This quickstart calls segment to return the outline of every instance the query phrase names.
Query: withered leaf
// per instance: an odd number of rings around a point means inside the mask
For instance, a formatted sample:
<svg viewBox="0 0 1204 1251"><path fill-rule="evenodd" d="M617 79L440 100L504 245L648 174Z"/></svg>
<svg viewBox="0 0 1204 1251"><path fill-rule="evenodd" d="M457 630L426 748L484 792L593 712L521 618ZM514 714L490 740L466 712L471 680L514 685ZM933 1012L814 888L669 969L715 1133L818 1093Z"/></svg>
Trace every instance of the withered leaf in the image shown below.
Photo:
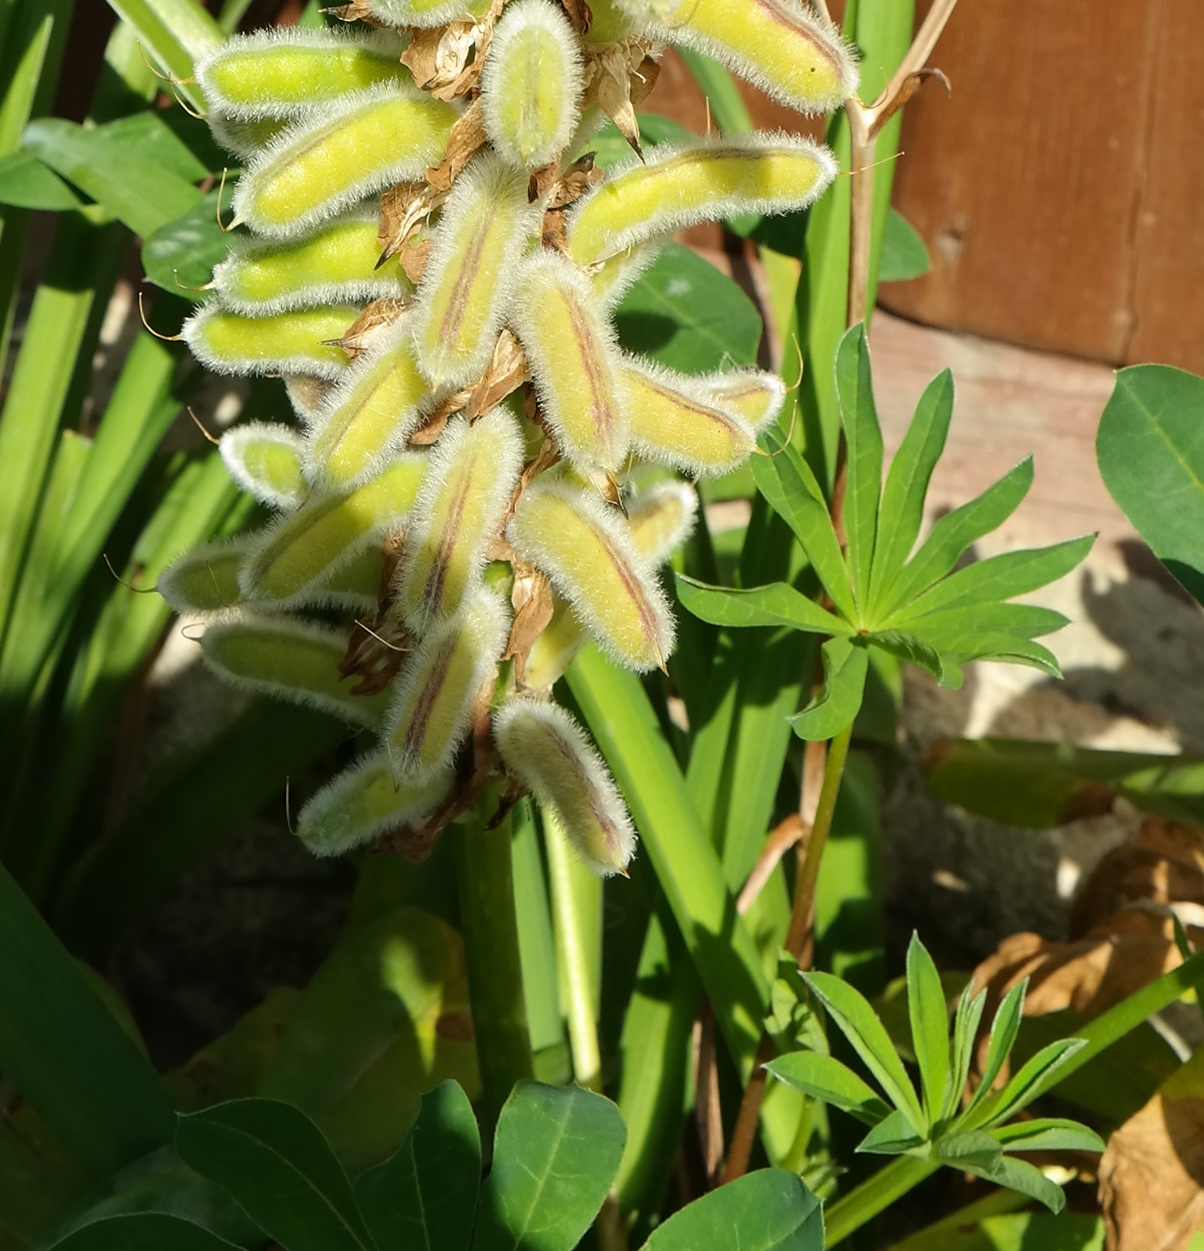
<svg viewBox="0 0 1204 1251"><path fill-rule="evenodd" d="M482 378L472 387L465 404L466 415L471 422L496 405L530 377L526 356L518 340L509 329L504 329L498 339L490 364Z"/></svg>
<svg viewBox="0 0 1204 1251"><path fill-rule="evenodd" d="M559 209L571 204L592 187L601 182L604 177L604 171L595 164L594 153L590 152L584 155L570 165L559 179L552 184L549 195L548 209ZM536 171L537 175L543 171Z"/></svg>
<svg viewBox="0 0 1204 1251"><path fill-rule="evenodd" d="M367 24L376 27L381 27L385 24L378 20L363 0L350 0L352 2L322 10L339 20L345 22L362 21Z"/></svg>
<svg viewBox="0 0 1204 1251"><path fill-rule="evenodd" d="M435 190L445 192L449 190L455 179L475 154L487 141L483 120L483 112L479 100L474 102L454 124L449 135L444 158L439 165L428 169L426 179Z"/></svg>
<svg viewBox="0 0 1204 1251"><path fill-rule="evenodd" d="M561 0L563 6L575 31L581 35L587 34L592 24L592 13L585 0Z"/></svg>
<svg viewBox="0 0 1204 1251"><path fill-rule="evenodd" d="M551 620L554 606L550 584L545 574L532 565L517 560L513 562L514 578L511 598L514 614L512 629L503 659L514 659L516 680L522 683L526 662L532 646Z"/></svg>
<svg viewBox="0 0 1204 1251"><path fill-rule="evenodd" d="M610 116L625 139L642 159L639 129L634 107L647 96L655 82L660 69L649 55L650 44L637 39L601 47L587 58L584 80L583 108L595 104Z"/></svg>
<svg viewBox="0 0 1204 1251"><path fill-rule="evenodd" d="M399 258L399 264L409 280L416 285L420 282L426 267L433 244L433 239L428 237L408 239L402 247Z"/></svg>
<svg viewBox="0 0 1204 1251"><path fill-rule="evenodd" d="M331 342L344 350L352 360L360 353L370 346L376 332L397 320L407 307L404 301L390 297L374 301L365 308L352 324L342 338Z"/></svg>
<svg viewBox="0 0 1204 1251"><path fill-rule="evenodd" d="M412 234L447 199L447 192L439 190L424 180L398 184L382 194L378 231L378 242L383 251L377 267L401 250Z"/></svg>

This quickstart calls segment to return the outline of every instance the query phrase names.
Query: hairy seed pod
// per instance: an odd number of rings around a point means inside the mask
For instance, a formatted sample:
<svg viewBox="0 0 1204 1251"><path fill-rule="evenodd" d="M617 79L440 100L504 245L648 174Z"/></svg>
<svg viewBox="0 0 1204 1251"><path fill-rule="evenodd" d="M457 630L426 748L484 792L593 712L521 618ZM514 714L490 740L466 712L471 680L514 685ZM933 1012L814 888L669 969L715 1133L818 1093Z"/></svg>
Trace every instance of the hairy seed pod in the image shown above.
<svg viewBox="0 0 1204 1251"><path fill-rule="evenodd" d="M781 413L786 394L786 385L778 374L760 370L748 369L713 374L698 378L697 382L708 390L717 406L734 412L756 432L770 425Z"/></svg>
<svg viewBox="0 0 1204 1251"><path fill-rule="evenodd" d="M354 724L374 729L380 725L387 701L383 695L367 697L351 695L350 684L340 677L339 665L346 651L346 633L290 617L258 617L249 615L208 625L202 638L202 654L207 664L233 685L319 709Z"/></svg>
<svg viewBox="0 0 1204 1251"><path fill-rule="evenodd" d="M266 236L276 238L295 237L339 213L364 198L394 184L417 178L440 160L457 113L456 108L411 89L389 84L340 96L288 128L264 152L252 160L238 184L233 200L235 220Z"/></svg>
<svg viewBox="0 0 1204 1251"><path fill-rule="evenodd" d="M808 115L835 110L857 90L858 78L857 66L834 24L798 0L744 0L736 5L727 0L615 0L616 6L637 23L643 36L665 41L710 55L779 102Z"/></svg>
<svg viewBox="0 0 1204 1251"><path fill-rule="evenodd" d="M642 671L662 666L673 645L673 620L652 566L637 552L622 515L594 495L588 495L563 482L539 480L526 488L506 534L516 554L543 571L599 644L621 664Z"/></svg>
<svg viewBox="0 0 1204 1251"><path fill-rule="evenodd" d="M606 311L613 310L643 273L657 260L671 236L665 236L629 250L618 253L590 270L589 281L592 292Z"/></svg>
<svg viewBox="0 0 1204 1251"><path fill-rule="evenodd" d="M263 118L250 120L242 120L225 116L218 112L211 110L206 119L214 139L220 146L246 162L270 144L290 126L292 119Z"/></svg>
<svg viewBox="0 0 1204 1251"><path fill-rule="evenodd" d="M408 313L382 330L371 346L353 364L318 409L312 421L313 436L304 464L314 480L342 488L368 478L388 456L399 450L416 425L423 407L434 400L419 370L410 345L412 318Z"/></svg>
<svg viewBox="0 0 1204 1251"><path fill-rule="evenodd" d="M418 290L415 312L414 344L421 367L434 386L458 386L480 377L489 364L528 240L539 230L542 208L528 203L528 174L517 171L489 152L476 158L456 181L433 234L433 244Z"/></svg>
<svg viewBox="0 0 1204 1251"><path fill-rule="evenodd" d="M332 223L295 242L238 239L225 260L214 268L212 288L228 309L251 316L269 315L311 305L369 301L380 298L404 298L413 293L413 284L405 277L395 257L378 266L381 249L378 240L378 211L362 213Z"/></svg>
<svg viewBox="0 0 1204 1251"><path fill-rule="evenodd" d="M387 717L384 736L397 779L403 783L420 783L447 767L468 732L473 707L483 687L495 678L497 662L508 638L509 616L500 598L480 587L470 594L461 612L426 635L403 672Z"/></svg>
<svg viewBox="0 0 1204 1251"><path fill-rule="evenodd" d="M451 774L438 775L425 784L397 786L386 753L380 752L366 757L342 772L308 801L298 815L297 834L312 853L319 856L334 856L369 842L380 836L419 822L433 812L450 792Z"/></svg>
<svg viewBox="0 0 1204 1251"><path fill-rule="evenodd" d="M324 306L253 318L230 312L213 303L206 303L184 323L181 335L199 361L216 373L240 375L305 374L324 379L335 379L348 366L347 354L337 344L360 313L359 308L347 305Z"/></svg>
<svg viewBox="0 0 1204 1251"><path fill-rule="evenodd" d="M396 81L413 81L399 59L404 43L393 31L351 35L335 29L294 27L265 29L249 35L236 35L196 61L195 73L209 109L239 120L290 117L347 92Z"/></svg>
<svg viewBox="0 0 1204 1251"><path fill-rule="evenodd" d="M378 20L395 27L433 28L445 25L457 19L474 18L484 15L490 7L491 0L363 0L364 7Z"/></svg>
<svg viewBox="0 0 1204 1251"><path fill-rule="evenodd" d="M295 606L342 609L350 610L358 615L378 608L384 563L384 556L380 545L375 543L360 551L320 580L309 593L295 601Z"/></svg>
<svg viewBox="0 0 1204 1251"><path fill-rule="evenodd" d="M591 265L655 238L698 223L744 213L782 213L807 207L825 190L837 173L836 161L827 149L799 136L756 132L739 136L716 135L682 144L660 144L648 151L644 162L635 160L614 168L608 178L574 205L567 221L569 253L577 265Z"/></svg>
<svg viewBox="0 0 1204 1251"><path fill-rule="evenodd" d="M618 349L610 323L591 292L586 278L565 259L545 250L530 259L509 315L510 324L525 349L542 414L563 455L584 473L596 469L615 472L627 452L628 428L617 384Z"/></svg>
<svg viewBox="0 0 1204 1251"><path fill-rule="evenodd" d="M494 148L512 164L528 168L542 166L557 158L573 136L579 117L579 102L583 85L583 64L576 36L563 9L541 0L517 0L507 6L495 28L480 80L484 127Z"/></svg>
<svg viewBox="0 0 1204 1251"><path fill-rule="evenodd" d="M372 480L349 494L314 495L299 509L261 532L255 549L241 573L240 584L246 599L283 603L312 594L327 585L337 570L402 521L413 506L428 462L426 454L410 453L397 458Z"/></svg>
<svg viewBox="0 0 1204 1251"><path fill-rule="evenodd" d="M239 573L251 546L247 537L241 535L234 538L198 547L175 560L159 574L155 588L174 611L183 616L223 611L239 603L242 598L238 583Z"/></svg>
<svg viewBox="0 0 1204 1251"><path fill-rule="evenodd" d="M493 717L494 738L508 773L529 788L542 808L552 809L584 864L601 877L624 872L635 850L636 834L622 798L606 766L573 717L558 705L516 698L499 710Z"/></svg>
<svg viewBox="0 0 1204 1251"><path fill-rule="evenodd" d="M300 466L305 443L296 432L283 424L250 422L228 429L219 440L219 451L229 474L238 486L261 503L280 510L290 511L298 506L310 491Z"/></svg>
<svg viewBox="0 0 1204 1251"><path fill-rule="evenodd" d="M470 589L479 582L489 548L499 532L523 463L522 436L514 419L504 407L498 406L470 426L463 418L453 419L431 451L430 468L414 506L414 521L407 534L398 580L398 607L408 627L420 634L433 622L455 615Z"/></svg>
<svg viewBox="0 0 1204 1251"><path fill-rule="evenodd" d="M651 363L628 358L620 371L630 417L633 452L645 459L675 467L695 476L723 474L743 463L756 447L753 430L736 415L715 406L711 392L690 377Z"/></svg>

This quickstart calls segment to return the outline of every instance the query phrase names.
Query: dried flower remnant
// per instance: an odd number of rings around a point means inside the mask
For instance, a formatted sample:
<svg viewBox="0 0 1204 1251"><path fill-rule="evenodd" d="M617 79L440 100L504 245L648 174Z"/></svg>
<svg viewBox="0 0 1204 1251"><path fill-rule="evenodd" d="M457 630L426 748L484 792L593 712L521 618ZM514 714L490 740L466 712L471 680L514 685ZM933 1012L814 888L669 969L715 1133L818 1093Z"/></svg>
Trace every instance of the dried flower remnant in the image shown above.
<svg viewBox="0 0 1204 1251"><path fill-rule="evenodd" d="M706 48L805 111L834 107L854 89L856 70L836 32L791 0L595 0L588 10L549 0L354 0L335 16L369 26L237 36L197 65L214 135L244 159L233 210L242 228L183 335L201 361L221 373L284 375L297 426L250 424L223 437L222 454L235 481L278 515L258 532L181 557L160 580L174 606L211 616L210 663L233 681L327 708L378 735L379 747L313 797L301 813L298 833L318 855L373 842L428 850L443 823L467 809L499 771L553 809L585 861L601 874L624 871L636 835L614 783L577 724L543 695L588 639L637 671L663 666L673 644L673 620L656 571L691 529L698 503L690 486L666 479L667 465L693 475L724 472L752 454L756 432L776 417L786 394L779 378L748 369L690 378L619 351L613 315L618 299L680 226L737 212L786 212L809 204L831 183L836 165L827 150L791 136L714 137L652 146L604 179L587 152L588 138L608 113L636 147L635 108L657 77L652 45L665 40Z"/></svg>

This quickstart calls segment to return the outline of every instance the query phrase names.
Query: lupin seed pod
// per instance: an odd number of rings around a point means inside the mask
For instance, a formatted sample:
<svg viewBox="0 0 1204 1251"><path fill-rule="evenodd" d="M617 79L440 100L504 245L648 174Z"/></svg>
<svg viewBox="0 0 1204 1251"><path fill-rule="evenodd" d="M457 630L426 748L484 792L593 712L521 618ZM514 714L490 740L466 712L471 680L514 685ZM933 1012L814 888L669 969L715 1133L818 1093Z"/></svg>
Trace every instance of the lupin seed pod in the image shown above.
<svg viewBox="0 0 1204 1251"><path fill-rule="evenodd" d="M654 568L639 555L621 514L598 498L562 482L538 480L526 488L507 530L507 537L517 556L542 570L599 644L623 665L641 671L662 667L673 646L673 619L658 582Z"/></svg>
<svg viewBox="0 0 1204 1251"><path fill-rule="evenodd" d="M394 257L379 266L378 211L338 220L297 241L285 242L240 239L213 272L212 289L230 310L250 316L263 316L318 304L350 303L385 298L405 298L414 290Z"/></svg>
<svg viewBox="0 0 1204 1251"><path fill-rule="evenodd" d="M786 385L778 374L752 369L717 373L698 378L698 383L706 389L719 407L736 412L756 433L768 426L780 415L786 396Z"/></svg>
<svg viewBox="0 0 1204 1251"><path fill-rule="evenodd" d="M579 119L579 104L583 82L583 63L575 33L563 9L544 0L517 0L507 6L495 28L480 82L484 127L494 148L514 165L531 169L551 162L567 147Z"/></svg>
<svg viewBox="0 0 1204 1251"><path fill-rule="evenodd" d="M380 751L368 756L341 773L309 800L298 815L297 833L312 853L319 856L334 856L369 842L380 836L418 822L433 812L450 792L451 774L439 775L424 784L399 786L395 780L387 755Z"/></svg>
<svg viewBox="0 0 1204 1251"><path fill-rule="evenodd" d="M341 96L314 111L313 116L293 124L251 162L240 179L233 200L235 220L270 238L294 238L368 196L400 182L418 178L442 157L451 128L458 116L456 108L409 88L388 84Z"/></svg>
<svg viewBox="0 0 1204 1251"><path fill-rule="evenodd" d="M619 372L630 412L632 449L641 458L672 466L695 476L723 474L743 463L756 447L753 431L741 418L716 406L711 392L690 377L657 365L628 358Z"/></svg>
<svg viewBox="0 0 1204 1251"><path fill-rule="evenodd" d="M830 151L799 135L754 133L736 136L715 135L681 144L658 144L645 154L645 160L625 163L572 207L567 222L569 255L580 266L592 265L648 241L698 223L743 213L783 213L807 207L825 190L838 172Z"/></svg>
<svg viewBox="0 0 1204 1251"><path fill-rule="evenodd" d="M507 641L510 619L500 598L481 587L471 594L461 612L425 636L404 670L386 720L385 739L397 780L403 784L423 782L445 768L468 733L473 707L483 687L494 678L499 657Z"/></svg>
<svg viewBox="0 0 1204 1251"><path fill-rule="evenodd" d="M389 25L398 27L431 28L442 26L458 19L472 19L482 16L489 9L491 0L363 0L364 8L379 20Z"/></svg>
<svg viewBox="0 0 1204 1251"><path fill-rule="evenodd" d="M305 442L289 427L274 423L249 422L231 428L222 435L218 447L227 471L238 486L263 504L284 511L290 511L300 505L310 490L300 468Z"/></svg>
<svg viewBox="0 0 1204 1251"><path fill-rule="evenodd" d="M237 605L242 597L238 582L239 573L250 547L249 538L240 535L234 538L198 547L175 560L159 574L155 587L172 609L181 616L219 612Z"/></svg>
<svg viewBox="0 0 1204 1251"><path fill-rule="evenodd" d="M346 305L324 306L253 318L231 312L214 303L205 304L185 322L180 334L199 361L216 373L241 375L303 374L325 379L335 379L347 366L348 356L337 344L360 313L360 308Z"/></svg>
<svg viewBox="0 0 1204 1251"><path fill-rule="evenodd" d="M399 450L416 425L426 404L434 401L410 346L412 318L408 313L380 330L371 347L356 360L312 417L312 438L305 463L312 480L343 489L372 475L384 459Z"/></svg>
<svg viewBox="0 0 1204 1251"><path fill-rule="evenodd" d="M456 180L433 235L433 244L418 290L415 308L414 344L420 366L433 386L458 386L480 377L489 363L528 240L538 230L543 210L528 203L528 174L511 167L491 153L478 156Z"/></svg>
<svg viewBox="0 0 1204 1251"><path fill-rule="evenodd" d="M413 507L427 464L426 454L413 452L397 458L372 480L349 494L314 495L299 509L263 531L239 578L246 599L283 604L322 590L339 568L400 523Z"/></svg>
<svg viewBox="0 0 1204 1251"><path fill-rule="evenodd" d="M643 273L657 260L671 236L665 236L613 256L590 271L589 280L591 290L604 309L613 310Z"/></svg>
<svg viewBox="0 0 1204 1251"><path fill-rule="evenodd" d="M635 850L636 834L620 793L600 757L572 716L557 705L516 698L493 715L493 735L508 773L530 789L541 807L552 809L584 863L600 877L624 872Z"/></svg>
<svg viewBox="0 0 1204 1251"><path fill-rule="evenodd" d="M312 29L296 26L262 30L253 34L232 36L227 42L198 59L194 71L209 110L240 120L290 117L348 92L382 83L413 81L399 59L404 43L394 32L346 33L336 29Z"/></svg>
<svg viewBox="0 0 1204 1251"><path fill-rule="evenodd" d="M620 400L617 377L618 349L610 323L581 272L562 257L544 251L529 260L508 319L525 350L543 416L563 455L579 470L615 472L626 454L628 442L628 421Z"/></svg>
<svg viewBox="0 0 1204 1251"><path fill-rule="evenodd" d="M346 651L346 633L289 617L265 617L245 616L208 625L202 638L202 654L207 664L233 685L319 709L354 724L370 728L379 727L387 701L379 695L368 697L352 695L349 683L340 677L339 664Z"/></svg>
<svg viewBox="0 0 1204 1251"><path fill-rule="evenodd" d="M431 623L456 615L469 591L479 582L489 548L499 532L523 463L522 437L514 418L500 405L472 424L454 417L431 451L430 468L414 506L414 520L408 532L399 573L397 604L406 624L416 633L422 633Z"/></svg>
<svg viewBox="0 0 1204 1251"><path fill-rule="evenodd" d="M743 0L737 5L728 0L613 0L617 7L637 24L642 35L708 54L778 101L804 114L829 112L840 106L855 92L859 81L856 64L834 25L800 0Z"/></svg>

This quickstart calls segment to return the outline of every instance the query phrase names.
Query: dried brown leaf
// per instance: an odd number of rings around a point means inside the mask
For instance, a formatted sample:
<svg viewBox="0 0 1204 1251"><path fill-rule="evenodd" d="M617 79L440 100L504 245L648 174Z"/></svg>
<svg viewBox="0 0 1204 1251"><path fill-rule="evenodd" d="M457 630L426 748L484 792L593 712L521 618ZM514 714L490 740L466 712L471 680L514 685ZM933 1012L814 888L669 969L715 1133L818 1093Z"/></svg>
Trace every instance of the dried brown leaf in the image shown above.
<svg viewBox="0 0 1204 1251"><path fill-rule="evenodd" d="M648 95L660 70L649 56L649 44L638 40L629 40L625 42L607 45L595 51L587 58L584 79L583 107L596 105L609 115L632 148L642 156L635 106Z"/></svg>
<svg viewBox="0 0 1204 1251"><path fill-rule="evenodd" d="M532 646L551 620L554 606L551 588L546 575L532 565L518 561L513 561L514 579L511 597L514 614L512 629L503 659L514 659L516 680L522 683L526 662Z"/></svg>
<svg viewBox="0 0 1204 1251"><path fill-rule="evenodd" d="M445 150L445 156L439 165L428 169L426 176L428 183L438 191L446 192L474 155L488 140L483 121L483 111L478 100L474 102L452 127Z"/></svg>
<svg viewBox="0 0 1204 1251"><path fill-rule="evenodd" d="M406 309L406 302L392 297L373 301L360 314L341 338L329 342L342 348L352 360L371 345L373 339L378 331L396 321Z"/></svg>
<svg viewBox="0 0 1204 1251"><path fill-rule="evenodd" d="M561 0L563 6L575 31L580 35L587 34L592 23L592 13L585 0Z"/></svg>
<svg viewBox="0 0 1204 1251"><path fill-rule="evenodd" d="M464 406L467 418L472 421L486 412L530 378L529 369L525 354L516 336L508 329L503 329L495 346L490 364L482 378L472 387Z"/></svg>
<svg viewBox="0 0 1204 1251"><path fill-rule="evenodd" d="M432 186L425 180L397 184L382 195L378 232L378 241L382 249L382 256L378 266L401 250L411 236L447 198L447 193Z"/></svg>
<svg viewBox="0 0 1204 1251"><path fill-rule="evenodd" d="M487 54L494 24L506 0L494 0L490 10L477 20L469 18L455 20L442 27L412 30L410 43L401 56L401 61L411 70L416 84L436 98L449 101L476 89L484 60Z"/></svg>
<svg viewBox="0 0 1204 1251"><path fill-rule="evenodd" d="M369 25L379 28L386 25L375 17L364 0L351 0L351 2L332 8L323 11L327 13L344 22L362 21Z"/></svg>
<svg viewBox="0 0 1204 1251"><path fill-rule="evenodd" d="M416 285L419 283L425 270L433 244L433 239L429 237L410 237L402 247L399 258L399 264L409 280Z"/></svg>
<svg viewBox="0 0 1204 1251"><path fill-rule="evenodd" d="M548 209L560 209L572 203L604 179L604 171L596 166L593 152L585 154L567 168L562 176L553 183L550 189L548 201ZM543 171L536 171L537 175Z"/></svg>

